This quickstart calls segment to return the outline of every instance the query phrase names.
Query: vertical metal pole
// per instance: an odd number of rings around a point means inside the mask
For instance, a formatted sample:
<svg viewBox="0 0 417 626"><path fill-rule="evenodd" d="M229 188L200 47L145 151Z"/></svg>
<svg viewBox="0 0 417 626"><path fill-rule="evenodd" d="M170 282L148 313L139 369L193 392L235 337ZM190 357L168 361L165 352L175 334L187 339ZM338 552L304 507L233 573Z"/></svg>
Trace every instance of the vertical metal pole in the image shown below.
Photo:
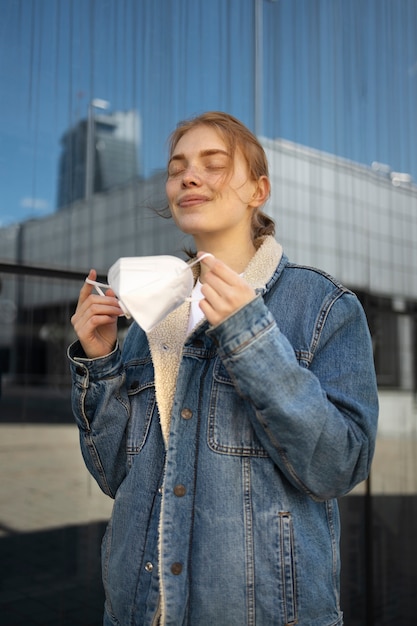
<svg viewBox="0 0 417 626"><path fill-rule="evenodd" d="M255 0L254 12L255 14L255 40L254 69L254 111L255 125L254 129L257 136L261 135L263 131L263 0Z"/></svg>
<svg viewBox="0 0 417 626"><path fill-rule="evenodd" d="M94 135L93 120L93 106L90 102L88 109L86 132L86 149L85 172L85 198L86 202L89 202L93 193L94 169L94 140L93 133Z"/></svg>
<svg viewBox="0 0 417 626"><path fill-rule="evenodd" d="M371 481L371 475L370 473L366 481L365 506L365 570L366 602L366 626L374 626L374 594L373 590L374 580L374 564L373 535L374 531L373 526L372 496Z"/></svg>
<svg viewBox="0 0 417 626"><path fill-rule="evenodd" d="M94 157L93 155L94 151L93 124L94 122L93 117L94 113L92 104L90 101L88 109L86 132L86 150L85 173L85 209L87 212L87 230L88 232L86 256L87 260L87 264L89 268L92 266L93 252L93 214L92 216L93 209L91 200L93 195L94 165L93 161Z"/></svg>

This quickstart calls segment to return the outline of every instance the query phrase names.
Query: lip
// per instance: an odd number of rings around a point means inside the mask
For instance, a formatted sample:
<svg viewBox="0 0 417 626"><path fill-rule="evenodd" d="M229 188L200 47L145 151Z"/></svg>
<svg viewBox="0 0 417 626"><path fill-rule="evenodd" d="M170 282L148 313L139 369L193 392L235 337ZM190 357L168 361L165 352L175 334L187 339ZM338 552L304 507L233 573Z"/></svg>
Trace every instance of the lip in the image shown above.
<svg viewBox="0 0 417 626"><path fill-rule="evenodd" d="M188 194L179 198L177 203L179 207L183 208L192 207L206 202L210 199L207 196L198 194Z"/></svg>

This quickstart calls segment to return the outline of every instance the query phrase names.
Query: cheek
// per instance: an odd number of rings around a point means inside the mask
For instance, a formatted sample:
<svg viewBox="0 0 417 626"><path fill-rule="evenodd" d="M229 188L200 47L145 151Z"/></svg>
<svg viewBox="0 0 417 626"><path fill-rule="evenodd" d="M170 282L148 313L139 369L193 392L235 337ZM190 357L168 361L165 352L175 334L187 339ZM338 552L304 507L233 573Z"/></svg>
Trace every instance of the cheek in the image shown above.
<svg viewBox="0 0 417 626"><path fill-rule="evenodd" d="M172 182L174 181L167 181L165 187L166 196L167 196L170 207L171 206L176 194L175 183Z"/></svg>
<svg viewBox="0 0 417 626"><path fill-rule="evenodd" d="M255 185L250 181L246 178L242 178L239 182L239 180L234 181L233 190L238 199L245 204L250 204L254 197L255 189Z"/></svg>

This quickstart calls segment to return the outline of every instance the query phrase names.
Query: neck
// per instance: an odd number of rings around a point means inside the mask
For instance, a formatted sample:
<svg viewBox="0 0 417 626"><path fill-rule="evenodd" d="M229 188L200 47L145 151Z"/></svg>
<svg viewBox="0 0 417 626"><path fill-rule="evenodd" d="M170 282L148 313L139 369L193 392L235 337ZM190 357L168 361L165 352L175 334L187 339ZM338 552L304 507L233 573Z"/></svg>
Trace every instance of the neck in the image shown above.
<svg viewBox="0 0 417 626"><path fill-rule="evenodd" d="M228 238L223 242L216 237L213 241L206 240L202 241L195 237L196 247L198 251L208 252L223 262L235 272L241 274L246 268L256 251L255 246L249 237L245 242L240 241L234 242ZM204 281L204 274L206 270L203 263L201 269L202 273L200 278Z"/></svg>

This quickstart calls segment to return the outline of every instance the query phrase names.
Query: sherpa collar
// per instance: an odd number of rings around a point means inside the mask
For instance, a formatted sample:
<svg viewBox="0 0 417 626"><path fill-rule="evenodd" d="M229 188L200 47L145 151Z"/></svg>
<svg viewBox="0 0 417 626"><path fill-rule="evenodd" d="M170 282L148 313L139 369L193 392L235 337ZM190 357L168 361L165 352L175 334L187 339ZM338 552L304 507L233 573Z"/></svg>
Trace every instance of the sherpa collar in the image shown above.
<svg viewBox="0 0 417 626"><path fill-rule="evenodd" d="M155 387L156 399L159 411L162 431L166 446L168 441L172 408L175 394L176 383L181 359L183 346L186 338L190 308L190 303L186 302L171 313L147 334L155 372ZM281 259L282 255L282 247L272 236L268 236L264 240L242 275L254 289L261 289L268 283ZM199 264L192 268L196 280L199 274Z"/></svg>

